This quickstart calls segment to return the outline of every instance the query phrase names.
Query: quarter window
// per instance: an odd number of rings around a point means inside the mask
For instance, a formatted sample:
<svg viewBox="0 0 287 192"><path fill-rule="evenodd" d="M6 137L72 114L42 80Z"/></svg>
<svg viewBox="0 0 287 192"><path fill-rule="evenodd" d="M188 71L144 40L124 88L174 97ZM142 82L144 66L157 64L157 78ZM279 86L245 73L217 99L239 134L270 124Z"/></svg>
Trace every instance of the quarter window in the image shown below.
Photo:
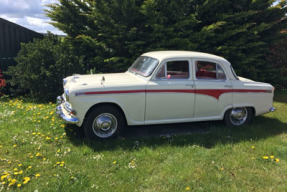
<svg viewBox="0 0 287 192"><path fill-rule="evenodd" d="M199 79L209 79L218 80L222 80L226 79L226 76L222 68L219 64L211 62L205 61L196 61L196 78Z"/></svg>
<svg viewBox="0 0 287 192"><path fill-rule="evenodd" d="M190 72L189 67L189 62L187 61L168 61L162 65L156 76L156 78L163 79L188 79L189 77Z"/></svg>

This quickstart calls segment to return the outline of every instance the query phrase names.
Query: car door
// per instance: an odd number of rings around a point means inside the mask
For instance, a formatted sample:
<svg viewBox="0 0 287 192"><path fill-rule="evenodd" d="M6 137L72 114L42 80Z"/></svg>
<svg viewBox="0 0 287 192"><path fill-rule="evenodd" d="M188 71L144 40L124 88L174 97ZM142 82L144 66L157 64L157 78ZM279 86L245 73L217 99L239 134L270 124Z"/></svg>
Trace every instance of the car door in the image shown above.
<svg viewBox="0 0 287 192"><path fill-rule="evenodd" d="M171 59L163 61L156 72L154 76L147 85L146 90L146 103L145 124L157 123L176 122L181 122L185 119L189 119L193 117L194 105L194 83L191 77L191 59L188 58L184 59Z"/></svg>
<svg viewBox="0 0 287 192"><path fill-rule="evenodd" d="M232 105L232 84L225 73L223 65L219 62L212 60L197 59L193 59L194 71L194 81L196 89L195 104L194 118L202 118L213 119L218 119L222 114L228 106Z"/></svg>

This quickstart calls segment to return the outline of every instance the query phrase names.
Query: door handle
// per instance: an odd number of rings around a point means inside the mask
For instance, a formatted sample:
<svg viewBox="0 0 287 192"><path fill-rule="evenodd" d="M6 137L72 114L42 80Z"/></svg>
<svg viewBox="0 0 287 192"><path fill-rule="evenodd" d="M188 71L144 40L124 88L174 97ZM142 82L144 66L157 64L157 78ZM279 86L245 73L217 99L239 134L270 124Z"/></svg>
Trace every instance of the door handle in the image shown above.
<svg viewBox="0 0 287 192"><path fill-rule="evenodd" d="M194 88L194 84L187 84L184 86Z"/></svg>
<svg viewBox="0 0 287 192"><path fill-rule="evenodd" d="M224 85L224 87L228 88L232 88L232 85Z"/></svg>

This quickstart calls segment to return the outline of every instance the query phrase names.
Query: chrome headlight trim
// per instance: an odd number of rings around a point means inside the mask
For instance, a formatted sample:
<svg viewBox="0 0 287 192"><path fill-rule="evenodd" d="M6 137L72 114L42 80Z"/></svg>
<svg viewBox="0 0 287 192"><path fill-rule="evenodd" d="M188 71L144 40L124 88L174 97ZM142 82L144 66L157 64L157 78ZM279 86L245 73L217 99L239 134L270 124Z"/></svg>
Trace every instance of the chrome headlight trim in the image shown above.
<svg viewBox="0 0 287 192"><path fill-rule="evenodd" d="M66 101L69 101L69 90L68 89L64 89L65 97Z"/></svg>
<svg viewBox="0 0 287 192"><path fill-rule="evenodd" d="M63 81L63 86L65 86L67 82L67 79L64 78Z"/></svg>

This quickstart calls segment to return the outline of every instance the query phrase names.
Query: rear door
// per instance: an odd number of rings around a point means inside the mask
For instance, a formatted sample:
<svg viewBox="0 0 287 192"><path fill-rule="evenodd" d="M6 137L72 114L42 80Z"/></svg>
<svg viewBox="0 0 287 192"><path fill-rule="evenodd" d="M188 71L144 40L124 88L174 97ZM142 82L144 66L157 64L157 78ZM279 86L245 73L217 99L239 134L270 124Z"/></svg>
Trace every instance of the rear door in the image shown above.
<svg viewBox="0 0 287 192"><path fill-rule="evenodd" d="M194 81L196 89L195 105L194 118L205 118L210 119L215 118L221 115L224 111L226 107L232 105L232 86L231 82L226 75L223 65L217 61L211 60L197 59L193 59L194 69L194 77L195 75Z"/></svg>

